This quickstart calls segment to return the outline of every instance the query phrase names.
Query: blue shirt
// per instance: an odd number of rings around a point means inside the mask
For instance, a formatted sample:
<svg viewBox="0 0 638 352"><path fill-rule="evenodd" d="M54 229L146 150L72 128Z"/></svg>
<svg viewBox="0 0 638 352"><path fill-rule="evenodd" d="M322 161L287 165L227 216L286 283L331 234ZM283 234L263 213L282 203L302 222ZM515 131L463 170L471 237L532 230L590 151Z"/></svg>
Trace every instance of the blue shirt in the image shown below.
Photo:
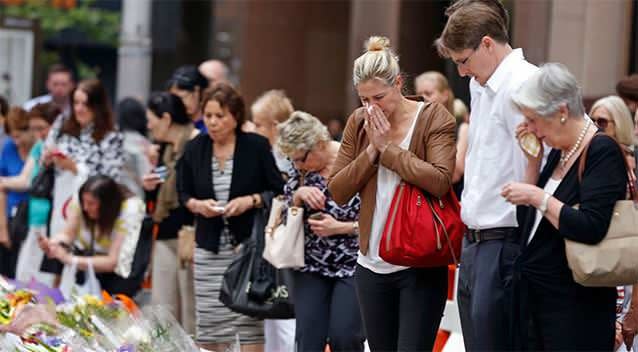
<svg viewBox="0 0 638 352"><path fill-rule="evenodd" d="M19 175L24 165L24 161L19 155L17 146L12 138L8 138L5 142L0 155L0 176L9 177ZM7 191L7 197L6 212L7 218L11 218L13 214L14 208L16 208L20 202L27 199L27 192L21 192Z"/></svg>

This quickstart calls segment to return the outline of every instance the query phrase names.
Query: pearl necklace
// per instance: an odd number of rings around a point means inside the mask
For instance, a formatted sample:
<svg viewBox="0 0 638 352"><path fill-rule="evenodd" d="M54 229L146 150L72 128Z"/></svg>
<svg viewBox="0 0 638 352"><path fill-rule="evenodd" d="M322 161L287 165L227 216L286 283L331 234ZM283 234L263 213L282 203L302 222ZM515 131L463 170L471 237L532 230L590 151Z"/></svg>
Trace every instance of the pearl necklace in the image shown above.
<svg viewBox="0 0 638 352"><path fill-rule="evenodd" d="M585 124L583 128L580 133L576 142L570 149L567 153L561 151L560 163L563 168L565 167L567 163L579 148L592 122L590 119L587 119Z"/></svg>

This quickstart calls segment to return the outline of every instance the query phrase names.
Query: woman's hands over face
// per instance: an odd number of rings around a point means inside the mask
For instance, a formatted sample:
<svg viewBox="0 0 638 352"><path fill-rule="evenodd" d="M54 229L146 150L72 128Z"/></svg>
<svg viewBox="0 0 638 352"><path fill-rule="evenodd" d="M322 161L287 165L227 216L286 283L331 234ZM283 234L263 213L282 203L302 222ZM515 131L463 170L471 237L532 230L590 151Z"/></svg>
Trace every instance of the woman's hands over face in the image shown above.
<svg viewBox="0 0 638 352"><path fill-rule="evenodd" d="M384 152L390 142L389 134L391 126L387 118L379 107L375 105L367 105L364 124L364 128L371 143L380 153Z"/></svg>

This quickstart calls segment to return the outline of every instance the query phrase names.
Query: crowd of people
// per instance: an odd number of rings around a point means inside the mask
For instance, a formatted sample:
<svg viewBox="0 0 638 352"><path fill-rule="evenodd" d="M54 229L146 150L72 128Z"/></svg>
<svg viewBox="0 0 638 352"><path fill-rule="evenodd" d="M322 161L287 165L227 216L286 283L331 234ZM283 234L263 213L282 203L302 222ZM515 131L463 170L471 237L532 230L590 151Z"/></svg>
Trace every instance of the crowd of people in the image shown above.
<svg viewBox="0 0 638 352"><path fill-rule="evenodd" d="M267 90L249 105L229 80L227 67L217 60L177 68L166 81L165 90L152 93L145 103L129 96L118 103L114 112L102 82L94 79L75 82L73 72L62 65L51 66L46 84L49 93L15 107L0 98L0 275L23 281L35 280L58 287L65 265L94 271L104 291L135 296L150 275L152 303L166 306L203 349L223 351L239 337L243 351L325 351L363 351L366 339L372 351L432 351L448 294L448 266L412 267L388 262L379 254L396 188L407 182L435 199L454 191L460 200L464 234L458 284L458 304L465 346L468 351L523 350L631 350L638 327L638 288L631 287L587 287L575 282L566 257L565 240L594 245L605 239L615 202L627 198L628 184L635 184L638 130L638 74L619 81L616 94L596 100L587 114L578 82L564 65L551 62L538 67L526 61L522 49L509 46L508 13L498 0L458 0L446 10L447 24L434 46L441 56L454 61L461 76L470 76L471 107L456 98L445 75L431 70L415 77L414 96L404 95L405 79L388 38L375 36L366 40L364 53L353 62L353 86L362 104L346 119L322 119L296 109L283 90ZM292 292L295 319L260 319L233 311L219 299L228 267L242 254L241 246L252 238L254 218L270 208L276 195L282 198L286 208L303 209L304 267L294 269ZM149 262L138 254L147 232L153 237ZM520 140L531 133L538 142L538 153L526 151Z"/></svg>

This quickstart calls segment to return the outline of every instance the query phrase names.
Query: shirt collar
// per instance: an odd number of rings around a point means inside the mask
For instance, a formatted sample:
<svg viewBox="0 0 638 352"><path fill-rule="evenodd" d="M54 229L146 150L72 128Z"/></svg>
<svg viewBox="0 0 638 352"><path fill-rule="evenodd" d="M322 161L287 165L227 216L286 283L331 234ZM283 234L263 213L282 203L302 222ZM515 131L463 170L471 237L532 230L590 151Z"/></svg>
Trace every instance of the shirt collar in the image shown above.
<svg viewBox="0 0 638 352"><path fill-rule="evenodd" d="M489 87L492 91L496 93L502 84L507 81L508 77L509 77L512 66L516 61L520 61L524 59L523 50L520 48L515 49L503 59L486 83L486 87Z"/></svg>

